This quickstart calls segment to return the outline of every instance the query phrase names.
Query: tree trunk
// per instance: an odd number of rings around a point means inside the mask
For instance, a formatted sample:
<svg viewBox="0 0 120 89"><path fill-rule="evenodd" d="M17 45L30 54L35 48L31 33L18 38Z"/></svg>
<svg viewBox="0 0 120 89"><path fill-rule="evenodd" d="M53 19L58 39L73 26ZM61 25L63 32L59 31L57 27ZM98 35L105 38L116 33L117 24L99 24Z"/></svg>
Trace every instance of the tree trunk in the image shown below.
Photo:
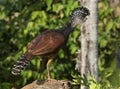
<svg viewBox="0 0 120 89"><path fill-rule="evenodd" d="M78 60L77 61L78 63L76 65L77 69L79 69L79 71L81 74L81 76L86 75L87 79L89 80L91 74L95 79L96 80L98 80L98 40L97 42L98 36L98 31L97 33L98 24L97 26L98 21L97 12L98 14L97 10L98 12L98 5L97 7L98 1L96 0L79 0L82 6L87 7L90 11L90 15L87 20L81 27L81 38L78 40L81 41L81 58L81 65L78 64L80 64L80 60ZM81 89L86 89L88 88L84 85L81 85ZM81 72L80 70L81 67ZM80 53L78 54L80 55ZM78 57L79 57L80 57L79 55ZM80 59L80 58L78 58L79 59Z"/></svg>

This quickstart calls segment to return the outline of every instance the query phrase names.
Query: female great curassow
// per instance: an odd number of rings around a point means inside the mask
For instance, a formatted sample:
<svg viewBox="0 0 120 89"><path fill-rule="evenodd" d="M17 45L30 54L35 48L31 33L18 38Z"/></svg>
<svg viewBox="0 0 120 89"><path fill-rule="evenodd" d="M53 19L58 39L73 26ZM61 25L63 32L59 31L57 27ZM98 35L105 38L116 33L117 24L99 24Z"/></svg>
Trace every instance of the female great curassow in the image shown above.
<svg viewBox="0 0 120 89"><path fill-rule="evenodd" d="M70 17L71 20L70 21L67 25L63 27L56 30L49 30L44 32L39 35L32 41L28 47L27 51L25 53L16 63L13 67L12 72L13 75L17 75L20 74L23 69L28 65L30 61L34 56L39 55L44 58L44 57L48 57L48 59L49 59L47 63L48 79L50 79L49 66L52 60L54 59L58 52L60 48L64 45L65 45L66 42L70 33L71 33L78 24L80 24L86 20L86 16L88 16L90 14L88 9L84 7L78 8L74 9L71 14Z"/></svg>

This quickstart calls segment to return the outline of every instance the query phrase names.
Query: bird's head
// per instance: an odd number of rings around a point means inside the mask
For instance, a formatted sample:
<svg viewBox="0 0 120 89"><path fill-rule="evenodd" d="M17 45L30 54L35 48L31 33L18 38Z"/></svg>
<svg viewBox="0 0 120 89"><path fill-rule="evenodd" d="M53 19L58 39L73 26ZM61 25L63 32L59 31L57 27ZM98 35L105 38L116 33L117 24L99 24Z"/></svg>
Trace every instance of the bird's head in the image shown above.
<svg viewBox="0 0 120 89"><path fill-rule="evenodd" d="M75 8L72 12L70 16L71 16L71 22L73 27L75 27L77 25L82 23L86 21L87 18L86 18L89 14L90 16L90 14L89 10L85 7L78 7L80 8Z"/></svg>

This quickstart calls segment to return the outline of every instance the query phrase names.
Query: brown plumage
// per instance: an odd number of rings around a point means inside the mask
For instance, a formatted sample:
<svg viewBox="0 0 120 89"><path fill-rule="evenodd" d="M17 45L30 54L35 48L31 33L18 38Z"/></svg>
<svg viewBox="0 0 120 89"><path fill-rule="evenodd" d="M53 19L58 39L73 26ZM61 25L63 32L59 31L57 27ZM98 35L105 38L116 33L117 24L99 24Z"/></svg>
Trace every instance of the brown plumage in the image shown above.
<svg viewBox="0 0 120 89"><path fill-rule="evenodd" d="M50 31L46 31L42 33L42 34L37 36L28 47L28 53L29 53L33 55L42 55L40 56L49 55L53 53L56 53L59 49L61 46L62 45L65 43L65 37L64 36L60 31L56 30L52 30Z"/></svg>
<svg viewBox="0 0 120 89"><path fill-rule="evenodd" d="M76 26L77 25L84 21L85 20L87 15L89 15L89 12L87 8L83 7L81 8L76 8L76 9L72 11L71 18L71 22L69 23L65 26L59 29L55 30L49 30L42 33L35 38L28 46L28 48L26 52L17 62L14 66L12 70L12 74L16 75L20 74L20 73L29 63L29 62L34 56L39 55L43 58L43 57L47 57L49 59L47 63L48 78L50 78L49 70L49 66L51 62L57 54L59 50L66 42L70 33L73 31Z"/></svg>

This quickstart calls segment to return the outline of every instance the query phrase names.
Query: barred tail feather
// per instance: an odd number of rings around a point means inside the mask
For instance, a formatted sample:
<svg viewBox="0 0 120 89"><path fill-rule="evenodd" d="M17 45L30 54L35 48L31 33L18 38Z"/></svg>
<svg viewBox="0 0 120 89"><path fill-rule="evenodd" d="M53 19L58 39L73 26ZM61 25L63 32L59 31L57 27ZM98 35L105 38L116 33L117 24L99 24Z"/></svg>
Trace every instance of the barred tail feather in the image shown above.
<svg viewBox="0 0 120 89"><path fill-rule="evenodd" d="M13 67L11 73L14 75L19 75L20 74L22 70L24 70L29 63L30 61L31 60L27 59L27 55L23 55L16 63Z"/></svg>

